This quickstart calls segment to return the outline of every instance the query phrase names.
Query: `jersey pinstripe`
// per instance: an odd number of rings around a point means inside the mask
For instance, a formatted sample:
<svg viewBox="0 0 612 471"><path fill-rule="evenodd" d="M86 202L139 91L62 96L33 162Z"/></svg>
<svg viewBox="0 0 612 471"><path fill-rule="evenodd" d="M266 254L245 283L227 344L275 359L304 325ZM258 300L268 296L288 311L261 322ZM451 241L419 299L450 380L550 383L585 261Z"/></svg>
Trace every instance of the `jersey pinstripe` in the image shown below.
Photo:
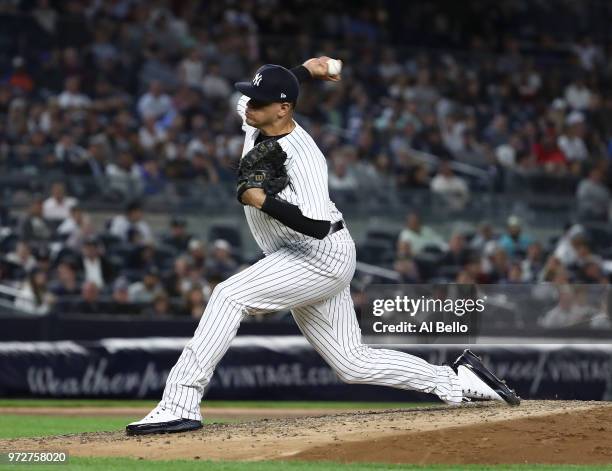
<svg viewBox="0 0 612 471"><path fill-rule="evenodd" d="M328 184L328 172L326 159L312 138L299 124L295 122L296 126L291 133L277 140L287 155L286 168L291 182L277 197L299 207L303 215L309 218L334 222L342 219L342 215L329 197ZM251 231L256 241L264 254L268 254L286 245L310 239L310 237L289 228L261 211L249 206L245 206L244 211ZM237 110L243 121L242 128L245 132L245 142L242 153L243 156L252 149L257 138L259 131L245 123L245 109L248 97L242 96L237 105Z"/></svg>
<svg viewBox="0 0 612 471"><path fill-rule="evenodd" d="M401 352L384 349L374 349L361 343L361 335L350 292L350 283L356 267L355 244L346 227L320 240L293 231L256 208L245 207L245 214L253 235L266 256L218 285L214 290L193 337L187 344L169 375L160 405L179 417L201 420L200 403L216 366L228 349L242 320L249 315L290 310L301 332L341 379L347 382L387 386L436 394L447 402L460 403L463 397L458 377L450 367L433 365L420 358ZM298 206L307 217L334 222L343 217L329 198L325 158L306 131L296 123L296 129L278 141L288 155L286 166L292 185L281 192L280 197ZM243 155L251 149L259 131L244 123L244 107L248 99L244 97L238 101L238 110L242 117L245 136Z"/></svg>

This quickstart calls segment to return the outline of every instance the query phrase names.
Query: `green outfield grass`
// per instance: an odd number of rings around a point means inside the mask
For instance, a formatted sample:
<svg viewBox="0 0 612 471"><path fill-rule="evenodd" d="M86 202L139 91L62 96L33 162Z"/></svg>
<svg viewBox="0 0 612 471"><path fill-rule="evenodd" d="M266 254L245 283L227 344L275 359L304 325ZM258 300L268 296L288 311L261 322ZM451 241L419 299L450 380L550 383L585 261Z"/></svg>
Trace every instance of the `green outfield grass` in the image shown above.
<svg viewBox="0 0 612 471"><path fill-rule="evenodd" d="M37 437L99 431L110 431L123 429L128 421L139 420L132 417L83 417L61 416L36 416L7 414L5 415L0 415L0 439L16 438L21 437Z"/></svg>
<svg viewBox="0 0 612 471"><path fill-rule="evenodd" d="M389 409L415 407L421 407L433 405L441 405L441 402L430 403L426 402L361 402L339 401L224 401L206 400L201 405L212 408L218 407L269 408L291 408L314 409L324 408L335 409ZM146 400L108 400L86 399L0 399L0 407L153 407L158 401Z"/></svg>
<svg viewBox="0 0 612 471"><path fill-rule="evenodd" d="M69 464L64 466L52 465L37 465L33 466L21 465L0 466L0 469L28 471L54 470L81 471L105 471L110 470L133 471L163 470L182 471L208 470L219 471L363 471L385 470L394 471L414 470L459 471L483 471L487 470L502 471L525 471L529 470L550 471L580 471L611 470L612 466L597 467L589 466L564 466L522 465L482 466L484 465L450 466L441 465L435 466L395 465L375 464L358 464L344 465L336 463L310 462L248 462L217 462L192 460L150 461L139 460L128 458L70 458Z"/></svg>

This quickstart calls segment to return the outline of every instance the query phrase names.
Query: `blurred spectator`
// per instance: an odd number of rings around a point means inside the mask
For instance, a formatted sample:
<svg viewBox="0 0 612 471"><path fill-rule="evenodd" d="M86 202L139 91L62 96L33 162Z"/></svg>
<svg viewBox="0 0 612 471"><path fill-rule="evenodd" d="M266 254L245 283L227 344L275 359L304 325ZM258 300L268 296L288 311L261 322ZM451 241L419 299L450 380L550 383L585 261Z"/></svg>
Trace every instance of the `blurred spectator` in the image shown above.
<svg viewBox="0 0 612 471"><path fill-rule="evenodd" d="M447 246L442 237L429 227L421 224L420 216L416 213L412 212L407 216L405 226L400 233L399 238L400 241L405 241L409 243L413 253L417 255L424 251L426 248L431 247L441 250L445 250Z"/></svg>
<svg viewBox="0 0 612 471"><path fill-rule="evenodd" d="M65 246L75 250L79 250L84 241L88 237L93 236L94 232L93 224L89 215L83 212L80 206L74 205L70 210L70 216L59 225L56 231L58 235L64 238L65 242Z"/></svg>
<svg viewBox="0 0 612 471"><path fill-rule="evenodd" d="M26 216L22 221L19 232L21 239L27 242L33 242L48 241L52 235L52 229L45 218L43 216L43 204L44 198L35 195L30 205Z"/></svg>
<svg viewBox="0 0 612 471"><path fill-rule="evenodd" d="M201 318L204 311L205 304L205 300L202 286L195 285L185 294L185 314L193 318L197 319Z"/></svg>
<svg viewBox="0 0 612 471"><path fill-rule="evenodd" d="M443 160L451 159L452 155L451 154L444 144L441 135L440 130L432 126L428 126L416 135L414 141L414 148L421 151L431 154Z"/></svg>
<svg viewBox="0 0 612 471"><path fill-rule="evenodd" d="M508 282L508 277L510 273L511 265L507 252L499 246L492 246L490 250L486 252L487 257L484 261L485 269L483 270L486 274L489 283L504 283Z"/></svg>
<svg viewBox="0 0 612 471"><path fill-rule="evenodd" d="M542 270L544 266L544 254L542 246L539 242L533 242L528 245L525 259L523 259L520 266L521 268L521 280L524 282L538 282L538 275Z"/></svg>
<svg viewBox="0 0 612 471"><path fill-rule="evenodd" d="M202 89L205 96L210 99L225 99L229 97L232 92L232 88L225 77L221 76L220 72L219 65L215 63L210 63L207 72L204 77L202 83Z"/></svg>
<svg viewBox="0 0 612 471"><path fill-rule="evenodd" d="M235 273L239 265L233 257L231 245L226 241L222 239L219 239L214 241L210 255L207 259L206 264L206 268L209 273L214 273L219 274L223 279L228 278Z"/></svg>
<svg viewBox="0 0 612 471"><path fill-rule="evenodd" d="M190 265L188 271L188 275L184 285L187 291L193 287L198 286L202 287L203 294L205 298L211 294L206 278L206 273L205 269ZM212 273L208 276L213 276L216 274ZM217 276L222 277L219 273Z"/></svg>
<svg viewBox="0 0 612 471"><path fill-rule="evenodd" d="M548 127L542 133L541 140L533 144L533 151L537 159L537 163L547 171L554 173L564 172L568 164L568 159L559 147L556 137L556 132L554 128Z"/></svg>
<svg viewBox="0 0 612 471"><path fill-rule="evenodd" d="M139 272L154 271L158 270L158 252L154 241L143 242L137 239L131 239L131 249L126 261L125 259L124 267L129 270Z"/></svg>
<svg viewBox="0 0 612 471"><path fill-rule="evenodd" d="M345 156L341 154L339 154L332 157L331 167L329 173L329 189L332 191L355 191L358 187L358 181L353 171L349 168L349 164Z"/></svg>
<svg viewBox="0 0 612 471"><path fill-rule="evenodd" d="M35 255L36 263L36 268L43 271L48 274L50 274L52 269L52 258L50 253L47 247L44 246L37 248Z"/></svg>
<svg viewBox="0 0 612 471"><path fill-rule="evenodd" d="M34 87L34 82L32 77L27 71L25 65L25 60L19 56L15 56L12 61L13 71L8 80L9 84L16 89L18 89L22 92L26 94L30 93Z"/></svg>
<svg viewBox="0 0 612 471"><path fill-rule="evenodd" d="M608 279L605 275L602 266L601 261L594 257L589 257L582 265L579 269L577 275L577 282L591 284L602 284L604 285L609 283Z"/></svg>
<svg viewBox="0 0 612 471"><path fill-rule="evenodd" d="M524 255L527 251L528 246L532 243L531 237L523 233L521 220L517 216L511 215L507 221L507 230L500 238L498 243L501 248L506 251L508 255L512 256L517 255Z"/></svg>
<svg viewBox="0 0 612 471"><path fill-rule="evenodd" d="M118 278L114 283L112 288L112 300L110 305L107 309L109 314L138 314L140 311L140 306L134 304L130 301L129 290L129 282L124 278Z"/></svg>
<svg viewBox="0 0 612 471"><path fill-rule="evenodd" d="M509 139L508 120L507 116L498 113L493 119L488 127L484 131L484 135L485 141L489 143L494 148L507 143Z"/></svg>
<svg viewBox="0 0 612 471"><path fill-rule="evenodd" d="M581 41L573 45L573 49L577 56L583 69L590 71L592 70L604 60L603 54L600 48L595 44L593 42L592 38L585 36Z"/></svg>
<svg viewBox="0 0 612 471"><path fill-rule="evenodd" d="M18 241L16 245L15 250L7 254L5 258L6 262L10 263L21 269L25 273L29 272L35 268L37 263L35 258L32 253L30 246L26 242L22 241Z"/></svg>
<svg viewBox="0 0 612 471"><path fill-rule="evenodd" d="M54 150L55 157L67 175L79 175L83 176L90 174L90 168L88 160L88 155L86 149L81 146L75 141L75 137L69 133L65 133L60 138L56 144Z"/></svg>
<svg viewBox="0 0 612 471"><path fill-rule="evenodd" d="M489 282L487 275L483 272L482 267L482 261L477 255L472 255L472 256L458 273L455 282L461 284L466 284L485 283Z"/></svg>
<svg viewBox="0 0 612 471"><path fill-rule="evenodd" d="M571 286L560 286L558 290L559 296L558 304L537 321L541 326L547 328L560 328L569 327L584 322L588 319L583 307L576 302L575 294L572 290Z"/></svg>
<svg viewBox="0 0 612 471"><path fill-rule="evenodd" d="M207 302L210 298L214 290L218 284L225 280L220 274L213 274L208 275L206 280L207 284L204 295Z"/></svg>
<svg viewBox="0 0 612 471"><path fill-rule="evenodd" d="M578 260L577 248L586 241L586 236L584 227L578 224L576 224L567 228L565 232L558 242L558 243L553 253L553 257L558 260L560 264L567 267L576 264Z"/></svg>
<svg viewBox="0 0 612 471"><path fill-rule="evenodd" d="M393 268L400 276L399 283L417 283L421 281L421 277L419 271L418 266L414 260L410 243L407 241L398 240L396 247L396 257Z"/></svg>
<svg viewBox="0 0 612 471"><path fill-rule="evenodd" d="M569 268L580 271L585 266L594 262L597 266L601 266L602 258L593 253L593 252L586 240L581 240L576 244L574 246L576 253L577 257L575 262Z"/></svg>
<svg viewBox="0 0 612 471"><path fill-rule="evenodd" d="M484 168L492 164L492 163L488 155L487 149L484 144L483 144L478 141L474 132L468 129L464 129L460 134L461 144L459 149L454 154L457 160L464 163Z"/></svg>
<svg viewBox="0 0 612 471"><path fill-rule="evenodd" d="M191 87L198 88L202 86L202 84L205 68L200 52L196 47L190 50L188 55L180 62L178 69L179 76L182 82Z"/></svg>
<svg viewBox="0 0 612 471"><path fill-rule="evenodd" d="M155 116L145 116L143 119L143 124L140 128L139 133L139 143L142 148L147 151L153 151L158 145L163 143L167 139L167 134L163 127L157 122Z"/></svg>
<svg viewBox="0 0 612 471"><path fill-rule="evenodd" d="M172 314L172 307L169 300L168 296L164 293L160 293L154 298L151 306L145 311L145 315L154 318L161 318L169 316Z"/></svg>
<svg viewBox="0 0 612 471"><path fill-rule="evenodd" d="M15 309L31 314L45 314L49 312L50 308L54 301L54 298L48 289L48 276L43 270L33 269L28 275L26 280L23 284L14 302Z"/></svg>
<svg viewBox="0 0 612 471"><path fill-rule="evenodd" d="M99 242L95 236L89 236L84 242L82 246L81 255L79 262L79 271L83 273L84 281L95 283L101 289L111 282L114 276L114 270L111 264L102 256Z"/></svg>
<svg viewBox="0 0 612 471"><path fill-rule="evenodd" d="M137 106L140 115L143 119L148 120L153 123L160 118L172 110L172 101L169 95L164 92L162 83L157 80L150 81L148 92L143 95L139 100Z"/></svg>
<svg viewBox="0 0 612 471"><path fill-rule="evenodd" d="M469 242L470 248L478 252L482 252L485 246L488 242L496 240L496 237L492 225L486 221L479 224L478 230Z"/></svg>
<svg viewBox="0 0 612 471"><path fill-rule="evenodd" d="M127 242L129 240L130 232L135 233L144 241L153 241L153 235L149 225L143 218L143 212L140 203L136 202L132 202L126 206L125 214L113 217L110 223L109 229L109 233Z"/></svg>
<svg viewBox="0 0 612 471"><path fill-rule="evenodd" d="M523 276L522 271L521 264L517 262L511 262L508 271L505 283L510 284L523 283Z"/></svg>
<svg viewBox="0 0 612 471"><path fill-rule="evenodd" d="M442 265L448 268L452 268L455 271L459 271L459 268L465 265L471 259L471 253L465 239L465 237L462 233L456 232L451 235L448 244L448 249L444 256L439 262Z"/></svg>
<svg viewBox="0 0 612 471"><path fill-rule="evenodd" d="M157 295L164 291L160 282L159 273L155 270L149 270L144 276L143 280L132 283L128 289L130 302L135 303L151 303Z"/></svg>
<svg viewBox="0 0 612 471"><path fill-rule="evenodd" d="M70 263L65 261L66 262L61 262L57 265L56 270L57 278L50 283L50 291L58 298L74 296L78 296L80 293L80 288L74 268Z"/></svg>
<svg viewBox="0 0 612 471"><path fill-rule="evenodd" d="M397 258L393 265L393 270L401 276L398 280L398 283L402 283L406 284L413 283L417 283L420 281L420 277L418 267L413 259L405 257Z"/></svg>
<svg viewBox="0 0 612 471"><path fill-rule="evenodd" d="M105 173L108 178L109 192L117 194L120 199L129 200L141 196L142 192L142 183L139 176L138 167L134 162L132 154L127 151L120 152L116 163L110 163L106 166Z"/></svg>
<svg viewBox="0 0 612 471"><path fill-rule="evenodd" d="M432 180L430 186L433 193L440 195L450 208L455 209L463 209L469 201L470 195L468 185L464 179L455 175L448 161L442 160L439 165L438 172Z"/></svg>
<svg viewBox="0 0 612 471"><path fill-rule="evenodd" d="M139 165L139 176L141 180L144 195L149 196L157 195L163 192L166 184L166 179L161 170L157 161L151 158L152 159L146 159L143 163Z"/></svg>
<svg viewBox="0 0 612 471"><path fill-rule="evenodd" d="M64 109L77 108L86 108L91 104L91 99L80 91L80 80L78 76L71 76L66 79L64 90L58 97L58 103L60 107Z"/></svg>
<svg viewBox="0 0 612 471"><path fill-rule="evenodd" d="M70 312L82 314L88 314L105 313L108 306L101 298L100 293L100 289L96 283L87 281L82 284L81 291L81 298L69 308Z"/></svg>
<svg viewBox="0 0 612 471"><path fill-rule="evenodd" d="M568 115L566 122L567 127L565 133L558 138L558 146L565 156L570 162L578 162L587 160L589 155L588 150L583 138L584 136L584 115L577 111L575 111Z"/></svg>
<svg viewBox="0 0 612 471"><path fill-rule="evenodd" d="M189 265L194 268L199 269L204 269L205 267L207 257L206 250L204 244L199 240L194 238L189 241L188 247Z"/></svg>
<svg viewBox="0 0 612 471"><path fill-rule="evenodd" d="M78 204L77 199L66 195L64 183L56 182L51 186L51 195L43 203L43 217L50 221L60 223L70 216L70 209Z"/></svg>
<svg viewBox="0 0 612 471"><path fill-rule="evenodd" d="M172 297L182 297L187 290L189 289L191 284L188 278L190 269L189 260L187 256L179 256L174 261L172 272L164 278L163 282L166 292Z"/></svg>
<svg viewBox="0 0 612 471"><path fill-rule="evenodd" d="M591 96L591 92L585 83L584 79L580 78L569 84L566 88L564 98L572 109L580 111L585 110L589 107Z"/></svg>
<svg viewBox="0 0 612 471"><path fill-rule="evenodd" d="M203 153L196 151L191 160L191 166L188 170L188 178L192 178L199 183L209 183L214 184L218 183L220 176L219 172L211 158L204 155Z"/></svg>
<svg viewBox="0 0 612 471"><path fill-rule="evenodd" d="M164 237L163 242L172 247L178 252L187 252L189 243L192 237L186 230L187 221L178 217L172 217L170 224L170 234Z"/></svg>
<svg viewBox="0 0 612 471"><path fill-rule="evenodd" d="M576 193L579 217L583 221L598 221L607 222L609 218L611 198L609 188L604 184L605 180L605 171L601 165L596 165L590 171L587 178L580 181Z"/></svg>
<svg viewBox="0 0 612 471"><path fill-rule="evenodd" d="M50 5L49 0L38 0L36 7L32 10L32 15L37 24L47 33L51 35L55 34L59 15Z"/></svg>

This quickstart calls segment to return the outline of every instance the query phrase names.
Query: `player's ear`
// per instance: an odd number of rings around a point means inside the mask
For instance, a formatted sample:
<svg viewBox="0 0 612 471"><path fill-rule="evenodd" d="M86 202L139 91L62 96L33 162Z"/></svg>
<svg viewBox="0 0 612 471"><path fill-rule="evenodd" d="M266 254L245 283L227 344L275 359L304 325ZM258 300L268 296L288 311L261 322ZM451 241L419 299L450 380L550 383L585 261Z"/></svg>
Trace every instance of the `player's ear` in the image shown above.
<svg viewBox="0 0 612 471"><path fill-rule="evenodd" d="M284 102L280 103L279 113L279 117L284 117L288 115L292 110L293 109L291 103L287 102Z"/></svg>

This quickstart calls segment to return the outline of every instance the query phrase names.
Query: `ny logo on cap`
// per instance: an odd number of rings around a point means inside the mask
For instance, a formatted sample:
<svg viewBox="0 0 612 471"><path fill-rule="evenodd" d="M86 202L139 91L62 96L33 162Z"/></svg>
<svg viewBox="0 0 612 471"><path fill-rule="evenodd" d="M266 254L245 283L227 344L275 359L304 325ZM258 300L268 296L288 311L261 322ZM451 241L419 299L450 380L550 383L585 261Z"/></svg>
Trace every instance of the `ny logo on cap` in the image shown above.
<svg viewBox="0 0 612 471"><path fill-rule="evenodd" d="M281 93L280 96L281 99L286 98L286 94L285 93Z"/></svg>
<svg viewBox="0 0 612 471"><path fill-rule="evenodd" d="M253 80L253 83L255 86L259 86L263 78L261 74L262 73L257 73Z"/></svg>

